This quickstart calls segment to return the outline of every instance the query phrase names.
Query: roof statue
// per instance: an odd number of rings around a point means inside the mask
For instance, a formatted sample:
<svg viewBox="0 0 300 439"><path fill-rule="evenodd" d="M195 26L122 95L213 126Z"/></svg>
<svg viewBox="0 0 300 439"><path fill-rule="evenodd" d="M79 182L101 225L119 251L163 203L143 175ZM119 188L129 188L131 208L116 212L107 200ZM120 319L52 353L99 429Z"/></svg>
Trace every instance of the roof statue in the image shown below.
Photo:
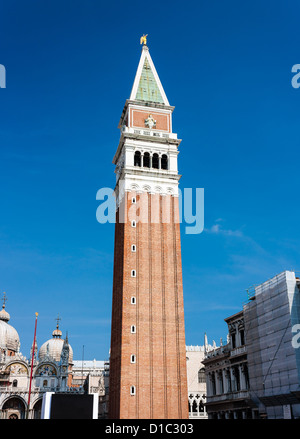
<svg viewBox="0 0 300 439"><path fill-rule="evenodd" d="M145 35L144 33L143 35L140 39L140 44L142 44L146 45L147 43L147 38L148 34Z"/></svg>

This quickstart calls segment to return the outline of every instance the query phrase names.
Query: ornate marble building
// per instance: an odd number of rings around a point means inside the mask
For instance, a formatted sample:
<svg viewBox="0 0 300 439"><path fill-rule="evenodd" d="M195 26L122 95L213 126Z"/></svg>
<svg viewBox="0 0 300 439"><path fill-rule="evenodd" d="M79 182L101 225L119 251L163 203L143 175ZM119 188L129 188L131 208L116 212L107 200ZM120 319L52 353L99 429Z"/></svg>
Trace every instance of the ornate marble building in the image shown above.
<svg viewBox="0 0 300 439"><path fill-rule="evenodd" d="M204 366L202 363L205 357L205 346L186 346L187 377L188 383L188 391L189 413L189 419L207 419L207 414L205 406L206 400L206 378Z"/></svg>
<svg viewBox="0 0 300 439"><path fill-rule="evenodd" d="M226 345L212 350L207 353L203 361L207 378L207 401L206 406L209 418L216 419L246 419L250 418L287 419L300 419L300 345L299 341L300 293L300 278L292 271L285 271L279 274L248 291L249 296L241 311L225 319L228 326L228 339Z"/></svg>
<svg viewBox="0 0 300 439"><path fill-rule="evenodd" d="M207 378L207 397L206 408L209 419L237 419L252 418L256 417L255 406L250 398L249 387L249 381L247 357L247 353L245 343L244 318L242 311L225 319L228 326L228 338L226 344L208 350L203 361Z"/></svg>
<svg viewBox="0 0 300 439"><path fill-rule="evenodd" d="M29 386L31 371L32 348L29 360L20 351L20 340L19 335L15 328L9 324L10 316L5 307L6 297L4 296L2 309L0 313L0 419L11 419L40 418L42 404L43 394L50 391L61 392L83 392L82 388L78 389L72 385L73 371L73 351L68 341L68 336L64 340L58 324L52 334L52 338L43 343L38 352L37 343L34 348L34 354L31 391L29 399ZM30 404L28 408L28 400Z"/></svg>
<svg viewBox="0 0 300 439"><path fill-rule="evenodd" d="M74 361L72 370L73 374L72 385L75 386L84 386L84 391L90 394L98 393L99 397L99 404L98 419L104 419L108 417L109 388L109 361L98 361L94 360L81 361L77 360Z"/></svg>
<svg viewBox="0 0 300 439"><path fill-rule="evenodd" d="M63 340L58 321L51 338L42 344L40 348L35 345L30 402L28 413L28 419L39 419L41 414L43 395L47 392L80 393L99 394L99 407L98 418L108 418L109 396L109 361L83 360L73 360L73 350L68 341L68 335ZM9 324L10 316L5 308L5 297L0 317L0 419L23 419L27 416L32 349L28 360L20 351L20 340L19 335L15 328ZM203 362L206 350L213 349L213 346L186 346L186 360L188 383L189 417L195 419L206 419L207 415L205 407L206 397L206 386Z"/></svg>

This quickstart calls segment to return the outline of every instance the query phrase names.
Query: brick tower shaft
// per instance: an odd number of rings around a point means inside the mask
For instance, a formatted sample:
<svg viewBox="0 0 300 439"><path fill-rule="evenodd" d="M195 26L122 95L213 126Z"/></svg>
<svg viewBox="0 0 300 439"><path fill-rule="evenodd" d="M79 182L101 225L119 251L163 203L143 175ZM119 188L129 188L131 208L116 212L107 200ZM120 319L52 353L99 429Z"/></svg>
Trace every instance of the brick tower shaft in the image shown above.
<svg viewBox="0 0 300 439"><path fill-rule="evenodd" d="M170 106L155 69L147 46L143 46L141 58L130 98L126 103L120 122L121 136L115 158L117 181L116 187L117 203L115 235L111 343L110 365L109 418L133 419L183 419L188 418L188 401L182 275L178 193L177 155L180 141L172 131L172 114L174 107Z"/></svg>

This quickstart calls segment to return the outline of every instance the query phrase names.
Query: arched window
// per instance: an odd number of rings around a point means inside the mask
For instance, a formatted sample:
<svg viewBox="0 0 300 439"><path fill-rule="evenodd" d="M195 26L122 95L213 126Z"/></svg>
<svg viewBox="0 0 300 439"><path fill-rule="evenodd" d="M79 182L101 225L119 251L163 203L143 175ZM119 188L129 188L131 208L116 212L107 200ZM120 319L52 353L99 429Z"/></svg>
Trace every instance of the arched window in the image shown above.
<svg viewBox="0 0 300 439"><path fill-rule="evenodd" d="M134 166L138 166L141 167L141 155L140 151L136 151L134 157Z"/></svg>
<svg viewBox="0 0 300 439"><path fill-rule="evenodd" d="M194 400L192 405L192 409L193 413L197 413L197 404L196 400Z"/></svg>
<svg viewBox="0 0 300 439"><path fill-rule="evenodd" d="M163 154L165 155L162 155L161 160L161 169L167 170L168 168L168 159L167 155Z"/></svg>
<svg viewBox="0 0 300 439"><path fill-rule="evenodd" d="M159 169L159 157L157 153L155 153L154 155L153 153L152 162L152 167L156 169Z"/></svg>
<svg viewBox="0 0 300 439"><path fill-rule="evenodd" d="M199 412L204 412L204 405L202 401L200 401L199 406Z"/></svg>
<svg viewBox="0 0 300 439"><path fill-rule="evenodd" d="M143 166L149 168L150 168L150 154L149 152L145 152L143 158Z"/></svg>
<svg viewBox="0 0 300 439"><path fill-rule="evenodd" d="M13 380L12 386L15 387L17 387L18 383L18 381L17 380Z"/></svg>
<svg viewBox="0 0 300 439"><path fill-rule="evenodd" d="M205 383L206 381L205 373L205 369L203 368L201 368L198 372L198 383Z"/></svg>
<svg viewBox="0 0 300 439"><path fill-rule="evenodd" d="M1 415L2 414L1 418L8 419L6 418L15 419L25 419L25 407L23 401L22 401L17 397L12 397L14 398L10 398L3 404L2 411ZM10 414L11 410L12 409L13 409L15 413Z"/></svg>

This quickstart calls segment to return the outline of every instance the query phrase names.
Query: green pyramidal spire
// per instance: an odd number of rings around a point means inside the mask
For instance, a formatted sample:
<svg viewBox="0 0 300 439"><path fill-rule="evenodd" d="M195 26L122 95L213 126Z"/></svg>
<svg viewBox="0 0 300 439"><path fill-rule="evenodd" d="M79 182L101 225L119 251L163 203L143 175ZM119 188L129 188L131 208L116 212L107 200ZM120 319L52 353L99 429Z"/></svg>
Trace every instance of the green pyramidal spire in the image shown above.
<svg viewBox="0 0 300 439"><path fill-rule="evenodd" d="M146 102L151 102L165 105L169 105L168 101L157 73L154 65L150 55L148 47L145 45L142 50L142 53L136 76L132 90L130 98L132 100L138 100Z"/></svg>
<svg viewBox="0 0 300 439"><path fill-rule="evenodd" d="M136 95L136 99L144 101L161 103L164 104L164 102L160 92L153 73L146 57L145 59L140 79Z"/></svg>

